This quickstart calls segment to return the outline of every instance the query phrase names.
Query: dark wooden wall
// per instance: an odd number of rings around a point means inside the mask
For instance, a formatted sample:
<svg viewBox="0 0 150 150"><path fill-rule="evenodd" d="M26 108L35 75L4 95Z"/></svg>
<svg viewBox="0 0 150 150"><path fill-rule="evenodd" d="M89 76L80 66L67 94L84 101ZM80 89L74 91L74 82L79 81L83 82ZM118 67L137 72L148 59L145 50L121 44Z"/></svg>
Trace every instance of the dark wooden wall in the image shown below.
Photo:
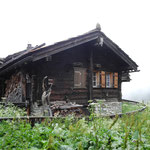
<svg viewBox="0 0 150 150"><path fill-rule="evenodd" d="M81 104L87 104L90 96L89 95L89 84L90 62L90 54L92 49L93 51L93 69L97 69L97 68L94 68L95 64L100 64L101 67L99 68L98 69L102 71L118 72L119 74L119 84L118 89L110 88L112 89L100 88L93 88L93 98L96 99L105 99L110 100L114 98L118 100L122 99L121 98L121 71L122 67L126 67L126 64L116 55L110 50L106 47L95 47L90 45L82 44L84 45L80 46L70 49L64 51L51 56L51 59L49 59L45 58L35 62L31 62L26 65L21 67L20 69L22 69L24 74L28 74L30 76L31 80L31 86L30 84L31 92L31 101L35 102L35 101L39 102L41 101L42 91L42 81L45 76L48 76L49 78L54 80L54 83L52 88L51 101L55 101L68 100ZM75 88L74 85L74 67L79 67L86 68L86 76L87 74L86 83L86 87L84 88Z"/></svg>
<svg viewBox="0 0 150 150"><path fill-rule="evenodd" d="M5 91L5 84L4 83L5 81L2 77L0 80L0 100L2 96L3 97L4 97Z"/></svg>
<svg viewBox="0 0 150 150"><path fill-rule="evenodd" d="M45 75L54 80L54 84L52 88L51 101L61 100L65 100L69 99L70 101L75 102L81 104L87 104L87 103L89 99L89 80L88 82L89 67L90 59L89 61L90 50L94 48L93 59L93 66L96 64L101 64L101 66L100 70L112 71L116 71L120 70L119 66L121 65L116 61L120 61L117 56L111 55L113 56L109 56L109 50L101 50L94 47L90 47L90 48L85 45L81 46L67 50L63 52L53 55L50 61L43 59L39 61L32 64L32 68L34 68L34 73L37 77L37 82L38 80L36 92L37 91L36 95L36 99L40 100L41 99L42 91L42 79L43 79ZM119 88L117 89L111 88L113 89L99 88L93 88L93 98L98 99L100 98L105 99L111 100L111 98L121 99L121 83L119 79ZM86 88L74 88L74 67L79 64L81 68L86 68L87 75L86 84Z"/></svg>
<svg viewBox="0 0 150 150"><path fill-rule="evenodd" d="M37 84L37 99L41 99L42 91L42 78L43 80L44 76L48 76L49 78L54 80L54 83L52 88L51 101L62 100L68 100L79 103L85 103L86 100L87 102L88 96L88 90L87 88L81 89L75 89L74 86L74 62L81 62L82 67L87 68L88 62L88 50L83 47L78 47L71 50L67 50L64 52L62 52L52 56L52 60L50 61L46 61L46 59L41 60L35 63L33 68L35 69L35 73L33 73L37 75L38 86Z"/></svg>

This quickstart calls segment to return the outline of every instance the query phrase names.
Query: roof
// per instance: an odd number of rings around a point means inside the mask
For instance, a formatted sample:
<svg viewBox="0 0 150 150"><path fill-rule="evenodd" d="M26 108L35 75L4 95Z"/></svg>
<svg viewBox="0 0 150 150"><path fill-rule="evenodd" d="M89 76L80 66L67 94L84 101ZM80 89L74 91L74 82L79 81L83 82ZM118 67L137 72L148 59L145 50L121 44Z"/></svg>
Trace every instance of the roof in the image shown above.
<svg viewBox="0 0 150 150"><path fill-rule="evenodd" d="M0 65L3 64L3 58L0 58Z"/></svg>
<svg viewBox="0 0 150 150"><path fill-rule="evenodd" d="M122 49L111 40L98 28L95 29L90 31L82 35L68 39L68 40L63 41L53 44L54 45L45 46L45 44L42 44L33 48L29 50L24 50L19 52L12 55L7 56L3 61L4 62L1 66L0 64L0 74L4 73L6 70L8 71L12 69L12 68L22 64L25 62L30 61L36 61L48 56L52 55L76 46L81 45L88 42L96 40L100 38L103 38L103 43L108 47L117 55L129 65L131 69L132 70L136 71L138 66Z"/></svg>

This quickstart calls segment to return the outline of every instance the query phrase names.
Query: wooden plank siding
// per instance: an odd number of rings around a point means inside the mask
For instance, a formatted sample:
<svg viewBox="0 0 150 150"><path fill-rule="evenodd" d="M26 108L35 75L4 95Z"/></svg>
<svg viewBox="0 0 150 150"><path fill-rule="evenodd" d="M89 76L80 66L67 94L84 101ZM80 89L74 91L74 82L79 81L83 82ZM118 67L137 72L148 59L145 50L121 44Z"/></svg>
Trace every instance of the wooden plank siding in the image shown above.
<svg viewBox="0 0 150 150"><path fill-rule="evenodd" d="M70 50L53 55L51 61L42 60L37 62L34 62L34 66L37 77L39 82L38 85L37 99L41 100L42 91L41 86L43 77L47 75L50 78L54 80L54 84L52 88L51 101L65 100L68 99L73 102L75 102L81 104L87 104L87 101L90 99L89 94L89 77L88 79L90 60L89 49L86 48L86 46L80 46L82 47L77 47ZM119 94L117 94L121 91L118 89L106 89L104 86L103 88L93 89L93 98L97 98L95 99L102 98L119 98ZM75 69L73 68L82 68L86 69L86 77L85 82L83 87L78 88L74 86L74 73ZM109 64L105 58L108 58L105 56L102 60L101 56L94 55L98 53L96 51L94 48L93 59L93 65L92 63L93 68L91 69L94 69L95 64L98 63L102 64L102 68L100 68L101 70L105 69L104 65L107 64L108 71L110 69ZM80 63L75 65L73 64L77 62L81 62ZM91 47L91 49L93 48L95 47Z"/></svg>
<svg viewBox="0 0 150 150"><path fill-rule="evenodd" d="M37 76L39 81L42 81L43 77L46 76L50 76L48 77L54 80L54 84L52 88L51 99L51 101L59 101L68 99L71 101L81 104L85 103L85 100L86 102L88 98L87 95L87 83L86 79L84 79L85 81L84 86L79 89L75 87L74 86L74 68L80 68L80 66L74 66L74 62L82 62L82 67L85 68L85 72L86 72L87 64L87 57L85 53L86 49L79 47L72 49L72 51L68 51L62 52L52 56L52 61L48 61L42 60L34 63L35 65L34 67L36 71ZM39 88L37 95L38 98L36 99L41 99L42 91L42 90L43 89ZM42 83L43 82L39 82L38 88L39 87L41 87ZM86 74L84 78L87 76Z"/></svg>
<svg viewBox="0 0 150 150"><path fill-rule="evenodd" d="M105 47L105 50L98 49L92 45L86 44L84 45L78 46L56 54L51 56L51 59L44 58L38 61L33 62L28 64L24 67L24 74L28 73L32 80L31 86L31 102L41 102L42 90L42 81L45 76L47 76L51 79L53 79L54 85L53 83L52 91L50 99L52 101L56 101L69 100L76 103L81 104L87 104L89 99L109 99L113 98L120 99L121 97L121 80L118 79L118 88L114 89L114 88L107 89L105 85L105 79L101 73L101 80L103 80L103 84L98 88L93 88L92 83L92 72L95 70L100 70L101 72L108 71L119 72L123 64L117 56L113 54ZM84 78L81 78L83 86L79 87L75 87L75 75L75 68L82 68L78 70L82 73L84 72ZM100 64L100 68L95 68L96 64ZM119 74L119 79L121 76ZM91 51L93 51L92 53L91 55ZM117 80L114 81L117 82Z"/></svg>

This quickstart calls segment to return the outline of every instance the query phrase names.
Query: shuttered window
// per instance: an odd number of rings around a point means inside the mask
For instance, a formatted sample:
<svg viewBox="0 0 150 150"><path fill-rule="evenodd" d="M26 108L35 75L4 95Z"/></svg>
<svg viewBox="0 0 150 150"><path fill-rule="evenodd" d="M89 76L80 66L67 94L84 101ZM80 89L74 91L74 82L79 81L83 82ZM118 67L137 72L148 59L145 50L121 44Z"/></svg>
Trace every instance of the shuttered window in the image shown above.
<svg viewBox="0 0 150 150"><path fill-rule="evenodd" d="M74 87L77 88L86 88L86 69L84 68L80 68L76 67L78 68L74 68Z"/></svg>
<svg viewBox="0 0 150 150"><path fill-rule="evenodd" d="M106 72L106 88L113 88L113 80L114 82L113 77L114 73L110 72Z"/></svg>
<svg viewBox="0 0 150 150"><path fill-rule="evenodd" d="M110 86L110 74L108 73L106 73L106 88L109 88Z"/></svg>
<svg viewBox="0 0 150 150"><path fill-rule="evenodd" d="M118 73L114 72L116 73L112 72L99 71L95 72L97 71L93 72L93 87L96 88L100 87L103 88L118 88Z"/></svg>

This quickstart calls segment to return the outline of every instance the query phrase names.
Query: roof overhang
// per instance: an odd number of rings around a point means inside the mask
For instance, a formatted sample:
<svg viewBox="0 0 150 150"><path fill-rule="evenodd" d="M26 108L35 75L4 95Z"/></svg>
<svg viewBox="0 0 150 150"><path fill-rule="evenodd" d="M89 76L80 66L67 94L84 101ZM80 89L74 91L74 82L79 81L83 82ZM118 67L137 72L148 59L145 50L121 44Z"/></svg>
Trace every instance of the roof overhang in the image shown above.
<svg viewBox="0 0 150 150"><path fill-rule="evenodd" d="M0 67L0 75L6 72L7 71L9 71L15 67L19 66L24 63L28 61L37 61L44 58L55 54L66 50L92 41L96 41L96 43L98 39L103 38L103 40L104 44L108 47L117 55L124 61L129 65L129 70L136 71L138 66L123 50L111 40L102 32L101 33L100 29L95 29L91 31L82 35L76 37L60 42L54 44L49 46L43 47L44 46L43 44L30 50L23 51L21 54L12 59L7 62L3 63Z"/></svg>

